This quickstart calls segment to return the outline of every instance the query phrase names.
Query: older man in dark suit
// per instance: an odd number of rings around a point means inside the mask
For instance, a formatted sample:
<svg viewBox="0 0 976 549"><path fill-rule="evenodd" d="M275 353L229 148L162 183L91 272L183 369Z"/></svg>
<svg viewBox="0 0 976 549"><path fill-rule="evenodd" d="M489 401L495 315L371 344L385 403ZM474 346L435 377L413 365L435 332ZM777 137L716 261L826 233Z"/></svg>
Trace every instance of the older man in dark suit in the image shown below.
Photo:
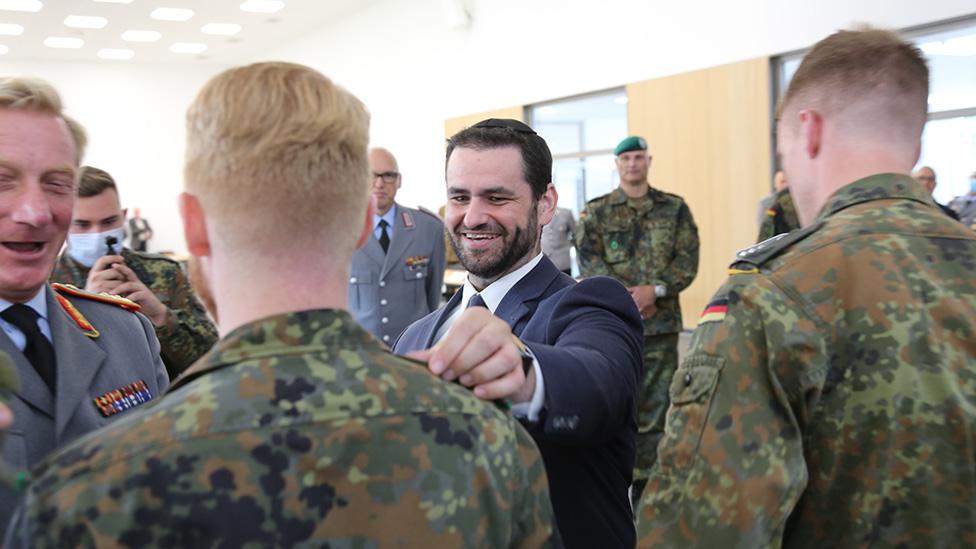
<svg viewBox="0 0 976 549"><path fill-rule="evenodd" d="M613 279L598 276L578 283L560 271L541 253L541 228L553 218L558 198L551 180L552 157L544 140L526 125L518 121L490 119L462 131L450 139L447 151L447 224L454 249L469 274L463 288L446 305L410 326L397 342L393 350L427 362L432 373L472 388L478 398L507 400L539 446L546 466L558 529L567 547L633 547L635 536L628 494L634 458L636 390L642 366L642 325L636 306L624 287Z"/></svg>

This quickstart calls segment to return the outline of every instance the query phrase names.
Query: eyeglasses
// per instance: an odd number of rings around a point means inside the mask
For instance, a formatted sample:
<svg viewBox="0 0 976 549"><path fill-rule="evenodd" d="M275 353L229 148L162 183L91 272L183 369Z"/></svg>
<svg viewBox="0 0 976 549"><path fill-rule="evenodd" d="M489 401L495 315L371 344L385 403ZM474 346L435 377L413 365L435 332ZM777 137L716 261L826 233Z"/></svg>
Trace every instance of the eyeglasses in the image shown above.
<svg viewBox="0 0 976 549"><path fill-rule="evenodd" d="M396 182L400 175L399 172L392 171L380 173L372 172L372 181L374 181L378 178L382 179L383 183L388 184L392 184Z"/></svg>

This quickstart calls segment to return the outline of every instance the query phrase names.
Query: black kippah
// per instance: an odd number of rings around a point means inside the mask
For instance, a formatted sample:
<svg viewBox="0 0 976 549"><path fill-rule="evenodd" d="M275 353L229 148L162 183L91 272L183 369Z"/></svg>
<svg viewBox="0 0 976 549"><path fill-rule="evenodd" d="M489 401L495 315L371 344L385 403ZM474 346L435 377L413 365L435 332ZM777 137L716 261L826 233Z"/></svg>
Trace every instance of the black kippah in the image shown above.
<svg viewBox="0 0 976 549"><path fill-rule="evenodd" d="M480 128L505 128L516 132L537 135L533 129L524 123L513 119L501 119L492 118L483 120L475 124L471 127Z"/></svg>

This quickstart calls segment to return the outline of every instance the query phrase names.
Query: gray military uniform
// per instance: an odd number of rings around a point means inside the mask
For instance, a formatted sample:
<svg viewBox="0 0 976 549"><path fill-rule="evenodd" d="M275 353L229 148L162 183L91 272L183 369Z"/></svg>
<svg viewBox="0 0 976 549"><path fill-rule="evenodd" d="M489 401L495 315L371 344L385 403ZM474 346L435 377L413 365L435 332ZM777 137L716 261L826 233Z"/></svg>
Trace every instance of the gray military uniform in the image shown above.
<svg viewBox="0 0 976 549"><path fill-rule="evenodd" d="M0 330L0 351L6 352L13 359L20 381L20 388L8 404L14 415L14 423L6 433L3 448L3 460L12 471L22 471L29 468L54 449L84 434L126 415L124 411L105 417L93 399L143 380L153 398L158 398L168 388L168 376L159 354L160 348L152 325L145 317L115 305L74 296L65 296L97 332L97 337L90 337L59 303L52 288L45 287L49 323L56 363L56 398L31 364L6 333ZM17 501L17 496L7 487L0 487L0 534L4 530Z"/></svg>
<svg viewBox="0 0 976 549"><path fill-rule="evenodd" d="M386 255L377 239L371 236L353 256L348 292L349 307L356 321L386 344L391 346L406 327L439 307L445 266L444 225L435 215L397 205L393 234Z"/></svg>

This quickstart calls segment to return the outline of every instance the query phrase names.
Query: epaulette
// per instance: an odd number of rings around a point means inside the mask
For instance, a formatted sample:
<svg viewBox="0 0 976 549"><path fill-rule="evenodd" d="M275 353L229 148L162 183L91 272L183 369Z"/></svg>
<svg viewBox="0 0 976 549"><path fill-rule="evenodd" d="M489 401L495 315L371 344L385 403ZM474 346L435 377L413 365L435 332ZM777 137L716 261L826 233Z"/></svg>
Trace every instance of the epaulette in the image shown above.
<svg viewBox="0 0 976 549"><path fill-rule="evenodd" d="M730 274L738 274L752 272L756 272L761 265L782 253L793 245L801 241L820 228L823 222L821 221L806 227L789 232L780 234L737 252L735 259L729 268Z"/></svg>
<svg viewBox="0 0 976 549"><path fill-rule="evenodd" d="M141 310L141 306L135 302L123 297L106 293L101 293L97 294L83 290L71 284L52 283L51 288L60 294L66 294L104 303L115 305L132 312L137 312Z"/></svg>
<svg viewBox="0 0 976 549"><path fill-rule="evenodd" d="M418 205L417 210L421 212L425 213L433 217L439 221L443 221L441 217L441 216L434 212L421 205Z"/></svg>

